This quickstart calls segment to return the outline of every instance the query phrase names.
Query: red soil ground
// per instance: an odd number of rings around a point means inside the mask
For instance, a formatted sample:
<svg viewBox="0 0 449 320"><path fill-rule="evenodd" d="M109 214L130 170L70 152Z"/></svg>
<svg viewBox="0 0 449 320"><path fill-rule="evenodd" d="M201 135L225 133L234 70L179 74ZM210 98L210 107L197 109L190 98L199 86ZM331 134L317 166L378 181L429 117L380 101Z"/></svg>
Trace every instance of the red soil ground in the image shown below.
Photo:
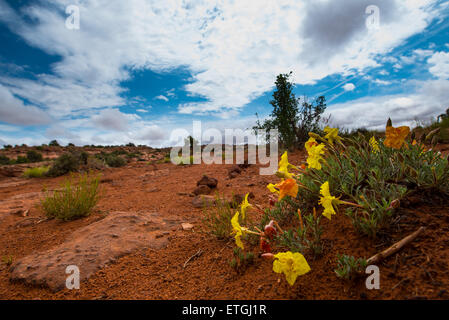
<svg viewBox="0 0 449 320"><path fill-rule="evenodd" d="M398 210L398 217L386 236L374 241L357 234L348 218L340 213L330 221L323 219L325 251L319 259L306 256L312 271L299 278L293 287L289 286L282 275L272 272L272 262L258 257L258 247L252 248L256 255L255 263L242 273L236 273L229 264L234 246L232 241L221 241L203 231L201 224L202 210L193 207L191 193L196 186L196 182L205 174L218 179L218 192L230 197L232 193L244 194L251 191L256 197L250 201L264 207L268 206L268 192L266 184L280 180L274 176L260 176L258 166L254 165L246 169L236 179L228 179L227 172L228 165L206 165L176 166L170 163L150 165L146 162L134 162L122 168L103 170L102 175L103 196L93 214L89 217L70 222L44 221L38 224L21 224L24 219L45 217L38 204L32 208L27 218L9 214L0 217L0 257L12 256L14 261L32 253L44 251L60 244L71 234L83 227L101 219L107 214L114 211L157 212L166 217L175 217L196 227L186 232L180 227L171 232L168 247L161 249L142 249L121 258L99 271L87 281L82 282L80 290L65 290L55 293L46 288L10 281L10 268L4 263L0 263L0 299L7 299L449 299L449 277L447 273L449 260L449 204L437 200L411 199ZM379 266L381 274L380 290L369 290L365 288L365 277L349 283L337 278L334 272L337 254L345 254L368 258L418 229L421 225L427 228L419 238L399 252L383 261ZM27 180L23 178L4 178L0 180L0 185L11 181L26 182L13 187L0 187L0 201L14 196L34 192L41 192L44 186L50 189L58 188L65 177ZM291 163L300 163L305 159L303 154L297 153L289 156ZM185 261L200 249L203 253L191 260L184 269Z"/></svg>

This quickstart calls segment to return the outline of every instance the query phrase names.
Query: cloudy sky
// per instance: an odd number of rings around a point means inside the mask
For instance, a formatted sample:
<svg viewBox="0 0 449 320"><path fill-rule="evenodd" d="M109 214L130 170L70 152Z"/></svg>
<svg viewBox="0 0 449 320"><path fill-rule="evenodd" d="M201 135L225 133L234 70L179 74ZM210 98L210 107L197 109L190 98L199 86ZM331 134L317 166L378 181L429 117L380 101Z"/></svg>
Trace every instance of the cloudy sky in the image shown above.
<svg viewBox="0 0 449 320"><path fill-rule="evenodd" d="M0 144L41 144L56 139L62 143L89 144L122 144L130 142L155 146L170 146L170 132L177 128L191 129L193 120L201 120L204 128L249 128L254 124L256 112L263 118L271 112L270 100L276 75L293 71L296 95L310 98L325 95L332 124L348 128L359 127L382 128L388 116L392 118L394 125L415 124L440 114L449 106L449 1L427 0L216 0L51 0L0 0ZM79 30L73 12L66 9L74 4L79 10ZM369 5L379 8L378 21L376 11L366 10Z"/></svg>

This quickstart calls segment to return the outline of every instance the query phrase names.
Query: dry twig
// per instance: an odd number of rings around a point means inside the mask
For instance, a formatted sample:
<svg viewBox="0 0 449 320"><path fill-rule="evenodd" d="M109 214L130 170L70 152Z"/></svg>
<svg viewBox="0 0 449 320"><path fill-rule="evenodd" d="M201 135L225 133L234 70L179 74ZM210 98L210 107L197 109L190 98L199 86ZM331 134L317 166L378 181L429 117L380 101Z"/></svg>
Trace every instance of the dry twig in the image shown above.
<svg viewBox="0 0 449 320"><path fill-rule="evenodd" d="M395 253L400 250L400 249L414 240L421 232L425 230L425 228L421 226L418 230L401 240L393 245L387 249L373 256L367 260L368 265L369 264L374 264L379 262L385 258Z"/></svg>
<svg viewBox="0 0 449 320"><path fill-rule="evenodd" d="M190 260L191 261L194 258L201 255L202 254L202 250L200 248L196 253L187 259L183 266L184 269Z"/></svg>

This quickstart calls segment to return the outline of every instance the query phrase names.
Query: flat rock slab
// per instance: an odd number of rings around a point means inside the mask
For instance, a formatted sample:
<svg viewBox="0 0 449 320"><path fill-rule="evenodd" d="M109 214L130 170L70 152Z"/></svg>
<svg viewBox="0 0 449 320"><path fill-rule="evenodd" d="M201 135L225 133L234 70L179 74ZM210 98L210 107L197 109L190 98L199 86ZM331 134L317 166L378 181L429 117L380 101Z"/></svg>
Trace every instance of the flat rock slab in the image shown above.
<svg viewBox="0 0 449 320"><path fill-rule="evenodd" d="M33 254L18 260L11 268L11 280L24 282L30 284L48 287L54 291L58 291L65 288L67 276L66 271L67 266L74 265L78 267L80 272L80 281L86 280L107 264L140 248L150 248L159 249L167 246L169 230L179 227L180 221L164 219L156 213L145 213L115 212L110 214L105 218L91 224L76 231L62 244L47 251Z"/></svg>

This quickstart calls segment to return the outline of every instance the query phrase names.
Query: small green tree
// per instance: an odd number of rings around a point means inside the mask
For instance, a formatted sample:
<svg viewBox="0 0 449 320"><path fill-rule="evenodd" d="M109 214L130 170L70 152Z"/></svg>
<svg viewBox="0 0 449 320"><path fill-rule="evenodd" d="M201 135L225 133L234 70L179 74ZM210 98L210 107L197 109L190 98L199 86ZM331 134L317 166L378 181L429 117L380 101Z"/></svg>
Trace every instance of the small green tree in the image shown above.
<svg viewBox="0 0 449 320"><path fill-rule="evenodd" d="M326 101L324 96L319 96L313 103L309 103L305 97L299 114L299 121L297 129L296 127L297 142L301 145L307 141L309 137L307 133L312 132L319 133L320 129L319 125L320 125L321 118L326 108Z"/></svg>
<svg viewBox="0 0 449 320"><path fill-rule="evenodd" d="M294 146L296 141L296 125L299 119L298 116L299 109L298 108L298 101L292 91L293 89L293 84L289 81L292 71L288 74L279 74L276 79L275 86L276 84L276 89L273 94L273 99L269 103L273 106L273 110L270 116L270 119L265 120L262 125L258 119L255 127L253 127L254 130L261 129L267 131L267 132L272 129L277 129L279 133L279 141L282 147L286 148L290 148Z"/></svg>
<svg viewBox="0 0 449 320"><path fill-rule="evenodd" d="M56 146L56 147L60 146L57 140L52 140L51 142L50 140L49 146Z"/></svg>
<svg viewBox="0 0 449 320"><path fill-rule="evenodd" d="M267 135L267 142L270 138L268 130L277 129L279 133L279 140L281 147L290 149L294 147L301 147L304 142L308 140L308 132L312 131L316 132L319 131L319 125L322 115L326 108L325 97L323 96L318 97L312 104L305 99L299 108L299 100L293 92L294 85L290 80L292 72L288 74L278 74L275 84L276 88L273 94L273 99L269 103L274 107L269 119L268 117L262 124L258 118L253 130L264 130Z"/></svg>

